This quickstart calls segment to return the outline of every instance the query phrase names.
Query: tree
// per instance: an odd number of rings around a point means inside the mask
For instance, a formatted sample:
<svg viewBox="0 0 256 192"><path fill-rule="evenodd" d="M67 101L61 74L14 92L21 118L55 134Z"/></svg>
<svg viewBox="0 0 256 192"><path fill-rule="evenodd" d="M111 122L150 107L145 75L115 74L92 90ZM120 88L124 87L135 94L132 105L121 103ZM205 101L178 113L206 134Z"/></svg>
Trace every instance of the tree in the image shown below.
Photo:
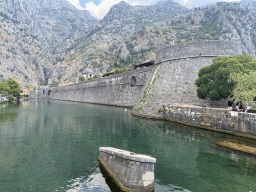
<svg viewBox="0 0 256 192"><path fill-rule="evenodd" d="M228 98L231 94L233 90L236 83L235 81L230 80L230 73L244 73L248 74L251 71L256 71L256 62L252 56L244 54L234 55L232 58L226 56L222 57L217 57L213 60L213 64L204 67L200 69L198 74L199 78L197 79L195 83L197 87L197 94L199 98L203 99L210 98L210 100L215 101L221 100L223 98Z"/></svg>
<svg viewBox="0 0 256 192"><path fill-rule="evenodd" d="M7 95L9 91L10 87L9 86L6 82L0 82L0 93L4 95Z"/></svg>
<svg viewBox="0 0 256 192"><path fill-rule="evenodd" d="M9 102L10 102L14 101L14 97L11 95L10 95L7 97L8 101Z"/></svg>
<svg viewBox="0 0 256 192"><path fill-rule="evenodd" d="M23 91L20 87L18 83L14 79L10 78L9 77L6 81L7 85L8 83L9 89L9 93L13 95L14 96L19 96Z"/></svg>
<svg viewBox="0 0 256 192"><path fill-rule="evenodd" d="M235 85L232 94L232 98L235 99L235 102L244 101L242 102L251 103L255 103L256 91L256 71L252 71L247 74L245 73L234 73L230 74L230 78L229 81L235 82Z"/></svg>

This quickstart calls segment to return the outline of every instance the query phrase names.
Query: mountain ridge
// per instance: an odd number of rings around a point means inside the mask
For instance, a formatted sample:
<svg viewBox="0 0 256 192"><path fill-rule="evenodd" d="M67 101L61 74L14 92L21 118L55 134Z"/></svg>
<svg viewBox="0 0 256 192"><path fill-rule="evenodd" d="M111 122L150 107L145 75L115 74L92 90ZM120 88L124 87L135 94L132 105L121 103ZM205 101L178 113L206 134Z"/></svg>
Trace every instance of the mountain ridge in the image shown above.
<svg viewBox="0 0 256 192"><path fill-rule="evenodd" d="M51 84L55 82L77 82L79 77L90 74L99 76L116 68L130 68L134 65L148 59L154 60L156 51L162 47L178 43L199 40L223 40L227 39L239 42L245 53L249 53L255 57L256 33L256 14L253 9L243 8L248 4L242 3L217 3L213 6L192 9L188 9L170 0L164 1L148 6L132 6L125 2L121 2L113 6L102 20L97 20L90 15L88 11L79 10L65 0L59 0L55 1L45 0L39 2L35 0L15 0L11 1L3 0L0 4L0 19L1 23L0 50L0 80L3 81L9 77L15 77L23 86L28 85L37 86L41 84Z"/></svg>

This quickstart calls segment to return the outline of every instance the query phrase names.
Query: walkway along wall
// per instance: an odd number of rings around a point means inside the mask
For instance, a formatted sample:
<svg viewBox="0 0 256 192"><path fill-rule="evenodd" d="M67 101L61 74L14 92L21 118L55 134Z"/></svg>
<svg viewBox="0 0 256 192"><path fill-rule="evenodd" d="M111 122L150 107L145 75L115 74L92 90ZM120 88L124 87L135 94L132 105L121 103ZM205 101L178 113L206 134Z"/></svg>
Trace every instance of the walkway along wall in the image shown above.
<svg viewBox="0 0 256 192"><path fill-rule="evenodd" d="M194 126L208 129L216 131L230 133L236 135L252 138L256 138L256 114L252 113L248 113L232 111L228 111L227 109L219 109L209 108L195 107L173 106L163 106L163 110L164 118L167 120Z"/></svg>
<svg viewBox="0 0 256 192"><path fill-rule="evenodd" d="M144 85L147 80L150 76L152 67L148 67L146 68L129 71L124 73L118 74L111 76L83 82L79 83L51 89L49 98L63 100L83 102L99 104L114 105L116 106L133 107L136 100L139 95L142 91Z"/></svg>
<svg viewBox="0 0 256 192"><path fill-rule="evenodd" d="M195 42L176 45L164 48L158 51L156 61L156 67L152 72L152 78L145 84L147 85L135 104L133 112L134 115L142 116L152 118L158 118L163 119L163 105L192 104L192 105L201 106L212 107L221 105L221 102L212 102L209 100L202 100L197 97L195 81L198 77L198 72L202 67L210 65L216 56L231 56L242 53L239 45L231 41L201 41L199 42Z"/></svg>

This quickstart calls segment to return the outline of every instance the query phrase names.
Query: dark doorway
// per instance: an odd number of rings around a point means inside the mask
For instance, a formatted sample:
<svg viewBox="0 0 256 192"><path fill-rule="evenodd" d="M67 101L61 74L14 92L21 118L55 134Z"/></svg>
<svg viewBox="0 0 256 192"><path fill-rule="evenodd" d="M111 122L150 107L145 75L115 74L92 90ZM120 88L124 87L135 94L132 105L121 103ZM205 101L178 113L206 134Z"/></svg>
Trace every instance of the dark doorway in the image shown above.
<svg viewBox="0 0 256 192"><path fill-rule="evenodd" d="M131 79L131 85L132 87L136 85L136 78L133 76Z"/></svg>

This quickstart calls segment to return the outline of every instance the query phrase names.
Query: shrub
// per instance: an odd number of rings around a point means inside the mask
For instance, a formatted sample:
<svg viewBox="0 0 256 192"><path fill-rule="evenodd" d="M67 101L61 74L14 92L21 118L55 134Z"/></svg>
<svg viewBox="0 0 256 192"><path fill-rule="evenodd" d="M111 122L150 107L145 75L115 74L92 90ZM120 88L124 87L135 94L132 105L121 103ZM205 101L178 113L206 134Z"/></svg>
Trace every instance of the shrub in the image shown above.
<svg viewBox="0 0 256 192"><path fill-rule="evenodd" d="M122 73L127 71L127 69L115 69L114 72L114 74Z"/></svg>
<svg viewBox="0 0 256 192"><path fill-rule="evenodd" d="M9 102L10 102L14 101L14 97L10 95L7 97L7 98Z"/></svg>
<svg viewBox="0 0 256 192"><path fill-rule="evenodd" d="M79 81L81 82L85 81L85 80L84 76L80 76L82 77L79 77Z"/></svg>

